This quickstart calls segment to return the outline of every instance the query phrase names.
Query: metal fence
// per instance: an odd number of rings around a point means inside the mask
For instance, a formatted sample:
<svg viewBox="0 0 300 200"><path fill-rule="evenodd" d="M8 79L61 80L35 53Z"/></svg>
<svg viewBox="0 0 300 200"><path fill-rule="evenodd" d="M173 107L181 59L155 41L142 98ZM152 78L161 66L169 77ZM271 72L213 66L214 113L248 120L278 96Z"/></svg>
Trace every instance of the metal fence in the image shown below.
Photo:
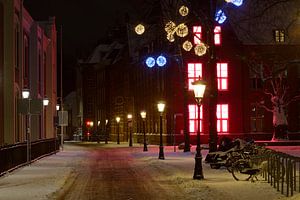
<svg viewBox="0 0 300 200"><path fill-rule="evenodd" d="M24 143L20 143L12 145L8 145L3 147L0 147L0 176L10 171L27 163L27 144L25 141ZM54 153L58 151L59 149L59 145L58 141L54 138L50 139L48 139L35 141L31 143L31 159L29 160L34 160L46 155Z"/></svg>
<svg viewBox="0 0 300 200"><path fill-rule="evenodd" d="M283 153L272 150L268 150L268 154L267 152L262 159L266 161L266 167L263 168L262 175L267 182L271 184L274 188L282 194L286 196L293 196L295 192L300 192L300 158Z"/></svg>

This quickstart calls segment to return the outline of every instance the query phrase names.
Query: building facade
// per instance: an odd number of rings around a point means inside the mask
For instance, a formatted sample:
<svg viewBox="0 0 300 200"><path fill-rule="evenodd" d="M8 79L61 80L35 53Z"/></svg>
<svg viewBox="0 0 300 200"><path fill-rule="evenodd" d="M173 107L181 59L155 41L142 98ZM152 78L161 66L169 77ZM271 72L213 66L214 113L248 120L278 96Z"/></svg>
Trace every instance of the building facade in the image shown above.
<svg viewBox="0 0 300 200"><path fill-rule="evenodd" d="M26 130L30 126L31 141L37 141L41 140L52 139L56 137L56 133L54 125L54 116L56 116L56 109L55 109L57 97L56 74L57 59L56 42L56 29L55 18L51 17L48 21L35 21L24 7L21 0L0 0L0 69L1 73L0 106L0 146L15 144L27 141ZM28 115L21 112L22 89L28 89L30 93L31 110L37 100L37 106L45 98L49 98L49 105L46 107L42 107L34 114L30 110L31 118L31 123L28 119Z"/></svg>

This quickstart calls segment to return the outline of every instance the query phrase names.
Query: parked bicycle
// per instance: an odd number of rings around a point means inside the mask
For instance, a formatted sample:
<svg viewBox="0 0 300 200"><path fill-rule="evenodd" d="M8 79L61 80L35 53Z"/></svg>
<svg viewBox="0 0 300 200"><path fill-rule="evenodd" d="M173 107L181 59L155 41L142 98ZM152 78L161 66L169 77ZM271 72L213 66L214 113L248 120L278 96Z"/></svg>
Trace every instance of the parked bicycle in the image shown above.
<svg viewBox="0 0 300 200"><path fill-rule="evenodd" d="M252 155L246 152L241 151L240 154L241 158L238 159L232 163L231 170L232 175L235 180L249 180L254 181L254 179L258 180L257 176L262 174L262 173L266 172L276 180L281 179L284 177L285 173L285 168L282 162L278 162L274 163L269 159L271 155L272 151L267 149L263 147L258 147L258 146L254 149L258 152L256 153L258 154Z"/></svg>

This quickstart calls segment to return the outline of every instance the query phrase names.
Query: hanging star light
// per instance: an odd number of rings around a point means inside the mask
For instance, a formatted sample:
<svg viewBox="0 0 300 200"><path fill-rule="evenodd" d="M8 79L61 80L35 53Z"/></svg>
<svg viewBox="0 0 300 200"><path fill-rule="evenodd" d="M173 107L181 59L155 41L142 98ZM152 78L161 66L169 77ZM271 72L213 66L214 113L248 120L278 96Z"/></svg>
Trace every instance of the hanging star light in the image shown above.
<svg viewBox="0 0 300 200"><path fill-rule="evenodd" d="M172 21L168 21L165 25L165 30L168 34L172 33L173 34L174 33L176 28L176 24Z"/></svg>
<svg viewBox="0 0 300 200"><path fill-rule="evenodd" d="M183 23L179 24L176 28L176 32L177 36L182 37L184 37L188 35L188 27Z"/></svg>
<svg viewBox="0 0 300 200"><path fill-rule="evenodd" d="M207 50L207 48L205 44L203 43L201 43L197 45L194 47L195 54L198 56L201 56L205 54Z"/></svg>
<svg viewBox="0 0 300 200"><path fill-rule="evenodd" d="M138 35L142 35L145 31L145 29L144 25L140 24L139 24L135 27L135 31Z"/></svg>
<svg viewBox="0 0 300 200"><path fill-rule="evenodd" d="M188 7L187 7L183 5L183 6L180 7L179 10L180 15L183 16L183 17L188 15L189 11Z"/></svg>
<svg viewBox="0 0 300 200"><path fill-rule="evenodd" d="M190 51L191 50L193 46L191 42L187 40L183 43L183 45L182 46L185 51Z"/></svg>
<svg viewBox="0 0 300 200"><path fill-rule="evenodd" d="M216 21L220 24L224 23L227 18L224 12L225 11L219 10L218 10L215 15L215 21Z"/></svg>
<svg viewBox="0 0 300 200"><path fill-rule="evenodd" d="M225 0L227 3L231 3L235 5L236 6L241 6L243 4L243 0Z"/></svg>
<svg viewBox="0 0 300 200"><path fill-rule="evenodd" d="M168 41L172 42L176 41L175 40L174 34L170 33L171 34L167 34L167 37Z"/></svg>

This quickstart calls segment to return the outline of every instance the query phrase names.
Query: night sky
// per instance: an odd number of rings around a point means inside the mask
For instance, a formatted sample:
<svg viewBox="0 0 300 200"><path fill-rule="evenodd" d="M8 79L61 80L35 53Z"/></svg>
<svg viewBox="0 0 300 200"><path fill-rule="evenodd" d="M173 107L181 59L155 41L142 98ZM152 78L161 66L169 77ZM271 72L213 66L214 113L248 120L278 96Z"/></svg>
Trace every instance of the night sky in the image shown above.
<svg viewBox="0 0 300 200"><path fill-rule="evenodd" d="M47 20L49 16L55 16L56 20L58 35L58 52L60 56L59 44L60 40L60 28L62 25L63 35L62 39L63 49L63 76L65 77L63 82L64 86L64 96L75 88L75 83L73 78L69 78L75 76L74 66L75 66L78 59L85 57L90 53L93 47L95 47L98 41L106 36L111 27L116 26L116 24L124 23L124 19L125 13L136 13L141 11L137 0L106 0L108 1L100 0L24 0L24 5L34 20L39 21ZM58 70L60 66L60 60L58 60Z"/></svg>

